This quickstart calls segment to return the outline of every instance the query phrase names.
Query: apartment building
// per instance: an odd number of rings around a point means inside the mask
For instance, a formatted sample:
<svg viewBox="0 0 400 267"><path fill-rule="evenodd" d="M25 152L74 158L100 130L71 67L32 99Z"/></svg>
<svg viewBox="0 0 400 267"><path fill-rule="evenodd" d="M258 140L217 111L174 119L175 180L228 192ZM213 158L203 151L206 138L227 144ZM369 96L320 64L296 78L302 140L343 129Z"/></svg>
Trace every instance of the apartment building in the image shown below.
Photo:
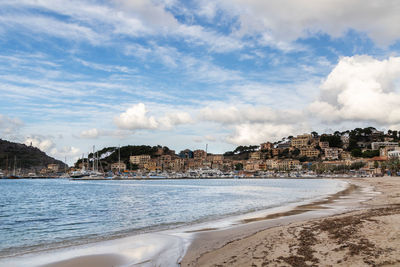
<svg viewBox="0 0 400 267"><path fill-rule="evenodd" d="M147 163L151 159L150 155L137 155L135 156L130 156L130 163L139 165Z"/></svg>
<svg viewBox="0 0 400 267"><path fill-rule="evenodd" d="M193 155L194 159L206 159L207 155L206 151L202 150L195 150L194 152L193 150Z"/></svg>
<svg viewBox="0 0 400 267"><path fill-rule="evenodd" d="M319 145L322 150L329 148L329 142L323 141L324 142L319 142Z"/></svg>
<svg viewBox="0 0 400 267"><path fill-rule="evenodd" d="M111 170L118 170L122 171L126 170L126 164L122 162L115 162L117 163L112 163L111 166Z"/></svg>
<svg viewBox="0 0 400 267"><path fill-rule="evenodd" d="M300 164L299 160L289 159L285 159L278 162L278 169L283 170L294 170L299 168Z"/></svg>
<svg viewBox="0 0 400 267"><path fill-rule="evenodd" d="M372 142L371 145L372 150L377 150L381 148L382 147L389 147L394 148L400 145L399 144L398 142Z"/></svg>
<svg viewBox="0 0 400 267"><path fill-rule="evenodd" d="M314 148L308 147L303 147L305 148L300 148L300 154L301 156L305 156L309 158L318 157L320 153L320 151Z"/></svg>
<svg viewBox="0 0 400 267"><path fill-rule="evenodd" d="M325 159L334 160L340 159L339 158L340 152L343 151L342 149L334 147L330 148L328 148L324 149L324 155Z"/></svg>
<svg viewBox="0 0 400 267"><path fill-rule="evenodd" d="M310 134L302 134L304 135L299 135L296 137L292 138L291 142L291 146L296 148L300 148L309 145L310 139L311 141L312 135Z"/></svg>
<svg viewBox="0 0 400 267"><path fill-rule="evenodd" d="M260 149L263 150L271 150L273 148L273 144L271 142L268 142L260 144Z"/></svg>

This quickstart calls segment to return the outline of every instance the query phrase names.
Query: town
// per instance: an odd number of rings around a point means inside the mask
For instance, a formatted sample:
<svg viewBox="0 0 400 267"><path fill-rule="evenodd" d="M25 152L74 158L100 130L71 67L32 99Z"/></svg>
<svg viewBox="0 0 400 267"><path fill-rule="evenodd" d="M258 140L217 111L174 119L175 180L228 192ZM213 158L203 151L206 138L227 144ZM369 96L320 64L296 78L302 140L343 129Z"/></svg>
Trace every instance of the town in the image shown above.
<svg viewBox="0 0 400 267"><path fill-rule="evenodd" d="M336 176L340 177L353 176L371 176L398 175L400 170L400 161L399 132L390 130L386 133L371 127L341 132L337 131L332 134L319 134L315 132L307 133L295 136L288 136L277 142L264 142L259 145L239 146L233 151L217 154L208 153L207 149L184 150L177 153L167 147L157 146L136 146L110 147L90 153L77 161L73 167L67 168L66 164L52 163L41 169L17 169L17 175L14 168L14 176L33 177L70 177L78 179L105 179L109 178L118 179L169 178L223 178L266 177L315 177Z"/></svg>
<svg viewBox="0 0 400 267"><path fill-rule="evenodd" d="M265 142L259 145L245 146L239 146L233 151L229 151L222 154L213 154L201 149L192 151L188 149L181 151L177 154L166 147L134 146L129 146L118 148L108 148L92 153L86 158L78 160L73 168L69 169L70 174L74 173L77 177L85 176L90 179L90 171L97 174L93 178L98 178L101 173L108 173L115 178L180 178L269 177L358 176L371 176L398 175L400 164L399 132L390 130L386 133L371 127L329 134L319 134L314 132L293 136L288 136L277 142ZM42 173L59 172L57 164L51 164Z"/></svg>

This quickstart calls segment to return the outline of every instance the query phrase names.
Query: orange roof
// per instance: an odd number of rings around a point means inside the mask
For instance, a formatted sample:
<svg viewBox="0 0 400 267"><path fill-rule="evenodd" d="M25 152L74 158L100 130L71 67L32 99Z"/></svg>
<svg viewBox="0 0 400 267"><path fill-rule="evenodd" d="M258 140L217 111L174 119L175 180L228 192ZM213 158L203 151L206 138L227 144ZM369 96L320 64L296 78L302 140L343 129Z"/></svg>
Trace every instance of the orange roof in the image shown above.
<svg viewBox="0 0 400 267"><path fill-rule="evenodd" d="M368 161L386 161L388 158L385 156L379 157L381 156L378 156L368 159Z"/></svg>

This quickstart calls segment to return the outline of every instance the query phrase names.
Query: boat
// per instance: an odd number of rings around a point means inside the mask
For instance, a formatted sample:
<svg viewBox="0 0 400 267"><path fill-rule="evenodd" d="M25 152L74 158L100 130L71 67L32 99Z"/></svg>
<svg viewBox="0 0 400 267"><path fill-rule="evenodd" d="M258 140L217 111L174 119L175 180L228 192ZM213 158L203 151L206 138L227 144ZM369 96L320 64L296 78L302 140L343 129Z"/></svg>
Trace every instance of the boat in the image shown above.
<svg viewBox="0 0 400 267"><path fill-rule="evenodd" d="M98 157L98 151L96 156L95 150L95 146L93 146L93 153L92 162L93 160L92 168L90 167L89 154L88 155L88 159L87 163L88 169L87 171L85 167L84 156L82 156L82 160L83 164L82 169L79 171L72 172L70 175L70 180L110 180L107 176L106 178L104 173L99 171L99 163L101 168L101 163Z"/></svg>
<svg viewBox="0 0 400 267"><path fill-rule="evenodd" d="M73 171L70 175L71 178L81 178L86 176L89 175L88 172L87 173L84 169L80 171Z"/></svg>
<svg viewBox="0 0 400 267"><path fill-rule="evenodd" d="M81 180L104 180L106 179L104 175L102 173L93 171L91 172L89 172L89 174L80 178L77 179Z"/></svg>
<svg viewBox="0 0 400 267"><path fill-rule="evenodd" d="M4 178L5 179L20 179L20 177L18 176L13 175L9 176Z"/></svg>
<svg viewBox="0 0 400 267"><path fill-rule="evenodd" d="M6 179L21 179L21 177L17 176L16 173L16 163L17 159L15 155L14 158L14 165L13 174L9 176L3 177Z"/></svg>
<svg viewBox="0 0 400 267"><path fill-rule="evenodd" d="M72 180L78 179L89 175L89 173L90 172L86 171L84 157L84 153L82 156L82 169L79 171L74 171L69 174L71 175L69 175ZM88 164L89 166L89 163Z"/></svg>
<svg viewBox="0 0 400 267"><path fill-rule="evenodd" d="M114 175L112 176L112 180L122 180L123 178L121 174L120 165L120 147L119 145L118 152L118 172Z"/></svg>

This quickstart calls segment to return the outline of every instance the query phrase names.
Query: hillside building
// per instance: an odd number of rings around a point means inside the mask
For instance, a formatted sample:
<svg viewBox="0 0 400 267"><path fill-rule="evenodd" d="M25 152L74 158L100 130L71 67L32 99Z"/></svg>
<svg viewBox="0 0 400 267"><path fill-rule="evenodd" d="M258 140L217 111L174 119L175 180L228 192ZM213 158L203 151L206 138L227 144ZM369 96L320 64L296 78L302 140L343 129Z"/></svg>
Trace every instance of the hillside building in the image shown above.
<svg viewBox="0 0 400 267"><path fill-rule="evenodd" d="M303 147L308 146L310 141L311 141L312 135L310 134L302 134L304 135L299 135L296 137L292 138L291 142L291 146L297 148L299 148Z"/></svg>

